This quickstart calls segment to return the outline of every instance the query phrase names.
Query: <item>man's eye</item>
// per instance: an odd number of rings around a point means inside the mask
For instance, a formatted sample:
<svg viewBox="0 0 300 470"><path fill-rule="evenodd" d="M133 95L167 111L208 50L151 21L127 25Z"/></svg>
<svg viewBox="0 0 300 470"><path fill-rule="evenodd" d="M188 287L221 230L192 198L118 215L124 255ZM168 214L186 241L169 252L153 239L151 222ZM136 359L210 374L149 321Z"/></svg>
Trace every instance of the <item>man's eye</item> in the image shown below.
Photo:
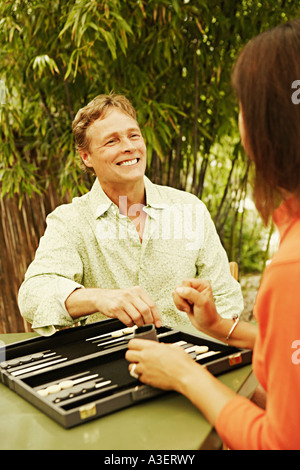
<svg viewBox="0 0 300 470"><path fill-rule="evenodd" d="M115 143L116 141L116 139L109 139L111 140L107 141L106 145L110 145Z"/></svg>

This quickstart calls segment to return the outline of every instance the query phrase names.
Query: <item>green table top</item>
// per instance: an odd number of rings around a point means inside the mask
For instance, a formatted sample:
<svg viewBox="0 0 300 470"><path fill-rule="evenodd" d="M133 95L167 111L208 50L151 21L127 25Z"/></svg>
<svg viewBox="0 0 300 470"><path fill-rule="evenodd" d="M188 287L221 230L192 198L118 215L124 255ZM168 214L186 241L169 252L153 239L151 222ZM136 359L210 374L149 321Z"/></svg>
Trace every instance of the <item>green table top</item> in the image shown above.
<svg viewBox="0 0 300 470"><path fill-rule="evenodd" d="M198 409L184 397L176 393L169 393L67 430L62 427L31 404L4 385L0 383L0 450L103 450L187 450L200 449L206 443L209 436L213 434L213 429ZM254 390L255 385L250 379L253 375L251 365L221 375L218 379L237 392L244 388L247 382L251 382L250 393ZM5 344L22 340L35 335L34 333L18 333L12 334L0 335L0 341Z"/></svg>

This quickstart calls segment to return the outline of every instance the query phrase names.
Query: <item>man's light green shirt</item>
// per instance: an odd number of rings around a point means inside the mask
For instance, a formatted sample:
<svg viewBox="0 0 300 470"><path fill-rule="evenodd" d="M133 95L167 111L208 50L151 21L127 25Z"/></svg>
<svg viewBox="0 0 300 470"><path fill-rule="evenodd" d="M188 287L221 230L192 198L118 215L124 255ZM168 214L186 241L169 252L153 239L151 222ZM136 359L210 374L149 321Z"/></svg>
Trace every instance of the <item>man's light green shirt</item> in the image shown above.
<svg viewBox="0 0 300 470"><path fill-rule="evenodd" d="M142 243L134 225L126 215L120 215L118 207L106 196L97 179L89 193L55 209L47 218L47 227L38 247L35 258L27 270L24 281L19 292L19 305L22 316L41 334L46 335L54 333L59 328L71 325L75 322L68 313L65 306L65 300L77 288L124 288L138 285L145 289L156 303L162 316L162 324L174 327L183 327L190 324L186 314L177 310L173 304L172 291L183 279L197 277L210 280L219 313L225 317L231 317L233 313L240 313L244 307L240 286L231 276L226 254L221 244L210 216L204 204L192 194L172 188L153 184L145 176L146 204L144 210L147 216ZM84 322L91 322L106 318L99 312L79 319Z"/></svg>

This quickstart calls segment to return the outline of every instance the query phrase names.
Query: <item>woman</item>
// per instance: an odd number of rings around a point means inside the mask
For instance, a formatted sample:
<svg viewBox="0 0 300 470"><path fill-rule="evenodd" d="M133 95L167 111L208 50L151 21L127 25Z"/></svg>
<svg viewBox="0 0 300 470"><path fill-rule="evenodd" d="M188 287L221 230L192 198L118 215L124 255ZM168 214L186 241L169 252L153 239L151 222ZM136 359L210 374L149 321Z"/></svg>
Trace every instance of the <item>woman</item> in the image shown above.
<svg viewBox="0 0 300 470"><path fill-rule="evenodd" d="M257 329L249 323L222 319L216 310L210 285L207 281L196 279L185 280L180 287L176 288L173 296L176 306L187 313L192 324L202 331L234 346L253 348L253 370L265 394L266 406L260 407L244 397L238 396L190 358L185 352L173 346L138 340L131 340L126 356L130 362L129 371L135 363L135 370L142 382L167 390L174 390L180 392L193 402L214 426L225 443L232 449L300 449L300 359L300 315L300 105L294 104L292 83L300 78L300 19L279 26L261 34L248 43L239 56L233 75L233 83L240 105L239 126L243 145L254 165L254 199L257 207L266 225L271 215L280 232L280 246L272 261L265 271L254 309L258 325Z"/></svg>

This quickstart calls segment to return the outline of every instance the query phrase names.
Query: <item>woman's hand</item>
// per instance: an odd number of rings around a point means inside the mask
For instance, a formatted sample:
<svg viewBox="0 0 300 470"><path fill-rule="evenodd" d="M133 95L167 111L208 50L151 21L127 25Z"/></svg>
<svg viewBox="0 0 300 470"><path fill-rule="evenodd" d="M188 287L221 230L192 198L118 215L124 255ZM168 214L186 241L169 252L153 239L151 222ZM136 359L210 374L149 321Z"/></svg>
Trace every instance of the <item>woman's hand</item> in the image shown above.
<svg viewBox="0 0 300 470"><path fill-rule="evenodd" d="M253 349L257 335L257 325L240 321L237 327L228 340L227 337L233 325L232 319L226 318L222 318L218 313L216 308L210 283L208 281L199 279L187 279L179 286L174 290L173 295L174 303L179 310L186 312L193 326L200 331L221 341L225 341L229 344L241 348Z"/></svg>
<svg viewBox="0 0 300 470"><path fill-rule="evenodd" d="M189 374L191 367L199 367L187 353L180 347L168 344L155 342L150 340L134 339L128 343L128 349L125 357L130 363L129 372L135 363L135 372L139 377L140 381L152 386L166 390L175 390L180 392L181 388L181 384Z"/></svg>
<svg viewBox="0 0 300 470"><path fill-rule="evenodd" d="M173 390L187 397L206 417L215 426L218 415L225 404L235 396L234 392L214 377L203 367L193 360L190 355L178 346L156 342L150 340L134 339L129 342L125 358L130 361L129 370L130 372L134 366L140 381L149 385L166 390Z"/></svg>
<svg viewBox="0 0 300 470"><path fill-rule="evenodd" d="M173 293L173 299L176 306L179 310L186 312L193 326L199 330L206 332L208 332L212 329L215 330L216 326L221 319L220 315L218 313L214 301L212 289L209 281L198 279L186 279L181 285L177 287Z"/></svg>

